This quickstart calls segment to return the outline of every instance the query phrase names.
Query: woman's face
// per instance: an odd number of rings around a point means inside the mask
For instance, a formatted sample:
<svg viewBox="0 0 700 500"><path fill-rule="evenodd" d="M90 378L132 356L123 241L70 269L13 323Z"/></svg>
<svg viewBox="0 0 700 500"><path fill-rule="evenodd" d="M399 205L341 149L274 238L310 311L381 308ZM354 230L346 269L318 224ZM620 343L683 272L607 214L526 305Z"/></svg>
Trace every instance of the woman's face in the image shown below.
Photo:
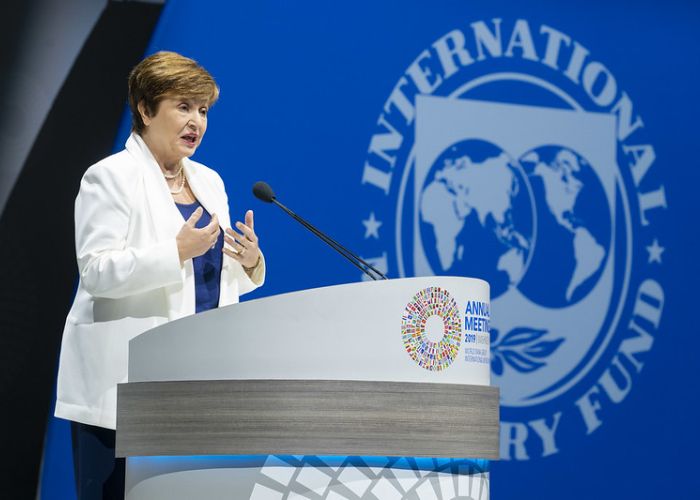
<svg viewBox="0 0 700 500"><path fill-rule="evenodd" d="M206 102L186 98L166 97L160 103L154 116L146 117L141 105L139 107L145 127L142 135L154 155L160 164L166 168L173 167L184 157L191 157L199 145L207 128L207 120L208 106Z"/></svg>

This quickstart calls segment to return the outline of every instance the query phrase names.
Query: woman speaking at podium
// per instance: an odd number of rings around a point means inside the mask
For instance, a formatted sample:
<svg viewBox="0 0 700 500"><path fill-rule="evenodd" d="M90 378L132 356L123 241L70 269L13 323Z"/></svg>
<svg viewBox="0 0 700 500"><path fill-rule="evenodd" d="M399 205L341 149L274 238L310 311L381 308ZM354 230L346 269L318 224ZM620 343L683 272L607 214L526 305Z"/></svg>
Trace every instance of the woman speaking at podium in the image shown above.
<svg viewBox="0 0 700 500"><path fill-rule="evenodd" d="M123 498L124 459L115 460L116 385L127 381L128 341L139 334L173 319L237 302L240 295L261 286L264 278L264 263L255 232L252 210L232 230L228 210L228 200L221 177L210 168L190 160L206 133L208 111L218 98L219 90L212 76L194 61L173 52L159 52L138 63L129 76L129 103L132 115L132 131L123 150L93 165L85 172L75 204L76 253L80 277L77 293L66 321L61 350L55 416L71 420L78 498Z"/></svg>

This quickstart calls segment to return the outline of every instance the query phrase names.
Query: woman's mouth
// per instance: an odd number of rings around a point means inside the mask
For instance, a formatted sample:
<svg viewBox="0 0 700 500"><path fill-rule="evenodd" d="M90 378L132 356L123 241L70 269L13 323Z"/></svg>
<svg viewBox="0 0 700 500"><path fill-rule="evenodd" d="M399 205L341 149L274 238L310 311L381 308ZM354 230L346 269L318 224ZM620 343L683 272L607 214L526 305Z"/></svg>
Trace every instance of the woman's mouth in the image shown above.
<svg viewBox="0 0 700 500"><path fill-rule="evenodd" d="M181 138L185 143L188 147L192 148L196 146L197 139L197 135L195 134L188 134L181 136Z"/></svg>

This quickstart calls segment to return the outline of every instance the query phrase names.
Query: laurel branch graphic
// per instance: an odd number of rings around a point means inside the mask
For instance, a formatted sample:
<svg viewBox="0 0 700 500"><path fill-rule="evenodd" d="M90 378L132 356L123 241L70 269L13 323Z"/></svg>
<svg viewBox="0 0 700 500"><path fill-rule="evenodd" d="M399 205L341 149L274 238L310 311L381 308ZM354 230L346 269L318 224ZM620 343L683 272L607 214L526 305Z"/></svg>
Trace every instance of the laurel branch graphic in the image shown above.
<svg viewBox="0 0 700 500"><path fill-rule="evenodd" d="M493 373L499 376L503 374L506 365L521 373L528 373L538 370L547 364L545 360L555 352L566 339L560 338L552 340L545 340L541 338L549 332L547 330L524 327L518 327L509 331L499 341L499 331L492 327L490 332L491 342L491 368Z"/></svg>

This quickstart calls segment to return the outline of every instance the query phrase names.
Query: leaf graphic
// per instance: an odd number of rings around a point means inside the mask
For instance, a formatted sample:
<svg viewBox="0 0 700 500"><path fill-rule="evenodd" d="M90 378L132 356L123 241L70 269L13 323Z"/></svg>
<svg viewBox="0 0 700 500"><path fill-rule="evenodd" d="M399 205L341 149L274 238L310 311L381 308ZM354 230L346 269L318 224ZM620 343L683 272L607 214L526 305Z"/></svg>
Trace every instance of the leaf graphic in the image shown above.
<svg viewBox="0 0 700 500"><path fill-rule="evenodd" d="M545 363L537 361L515 351L511 350L502 350L502 354L506 362L516 370L522 373L528 373L536 370L545 365Z"/></svg>
<svg viewBox="0 0 700 500"><path fill-rule="evenodd" d="M498 376L502 375L503 371L503 362L500 356L499 355L495 355L492 360L491 363L491 368L494 374L498 375Z"/></svg>
<svg viewBox="0 0 700 500"><path fill-rule="evenodd" d="M555 340L549 341L541 341L525 349L525 354L539 358L545 358L549 356L556 350L557 350L564 340L563 337Z"/></svg>
<svg viewBox="0 0 700 500"><path fill-rule="evenodd" d="M509 331L502 337L501 342L496 342L499 336L498 330L491 328L491 350L492 354L491 369L494 374L501 375L505 370L506 364L521 373L528 373L539 369L546 365L545 359L554 353L566 339L545 340L541 338L547 334L547 330L528 327L518 327Z"/></svg>
<svg viewBox="0 0 700 500"><path fill-rule="evenodd" d="M498 339L499 333L498 329L494 328L491 328L490 333L490 341L491 345L494 345Z"/></svg>
<svg viewBox="0 0 700 500"><path fill-rule="evenodd" d="M500 345L503 346L512 346L531 343L547 333L547 330L532 329L527 327L519 327L508 332L503 339Z"/></svg>

